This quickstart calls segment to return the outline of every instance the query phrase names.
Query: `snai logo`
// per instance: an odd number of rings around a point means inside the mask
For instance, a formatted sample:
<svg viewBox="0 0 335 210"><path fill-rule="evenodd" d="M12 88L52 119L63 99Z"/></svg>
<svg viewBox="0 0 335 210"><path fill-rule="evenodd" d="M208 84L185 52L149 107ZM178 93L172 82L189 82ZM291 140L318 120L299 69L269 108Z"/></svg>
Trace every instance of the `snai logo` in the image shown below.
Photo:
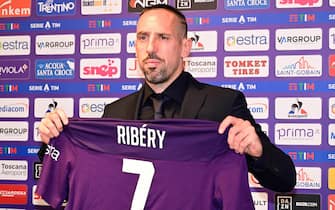
<svg viewBox="0 0 335 210"><path fill-rule="evenodd" d="M0 0L0 18L19 17L27 17L31 16L31 0Z"/></svg>

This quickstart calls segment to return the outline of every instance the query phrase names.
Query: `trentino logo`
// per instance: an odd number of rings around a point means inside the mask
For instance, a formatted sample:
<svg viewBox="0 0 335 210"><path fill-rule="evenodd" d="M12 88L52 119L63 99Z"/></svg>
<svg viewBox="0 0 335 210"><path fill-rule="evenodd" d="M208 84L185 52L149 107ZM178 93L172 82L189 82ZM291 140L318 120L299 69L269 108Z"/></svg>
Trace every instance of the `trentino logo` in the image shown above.
<svg viewBox="0 0 335 210"><path fill-rule="evenodd" d="M224 33L224 47L225 51L267 51L269 48L270 39L269 30L265 29L261 29L263 30L226 30Z"/></svg>
<svg viewBox="0 0 335 210"><path fill-rule="evenodd" d="M119 14L121 13L122 5L122 0L81 0L81 11L82 15L86 15L105 14Z"/></svg>
<svg viewBox="0 0 335 210"><path fill-rule="evenodd" d="M38 16L61 15L73 15L75 12L75 0L37 0L36 8L36 12Z"/></svg>
<svg viewBox="0 0 335 210"><path fill-rule="evenodd" d="M31 0L0 0L0 18L20 17L29 17L31 14Z"/></svg>

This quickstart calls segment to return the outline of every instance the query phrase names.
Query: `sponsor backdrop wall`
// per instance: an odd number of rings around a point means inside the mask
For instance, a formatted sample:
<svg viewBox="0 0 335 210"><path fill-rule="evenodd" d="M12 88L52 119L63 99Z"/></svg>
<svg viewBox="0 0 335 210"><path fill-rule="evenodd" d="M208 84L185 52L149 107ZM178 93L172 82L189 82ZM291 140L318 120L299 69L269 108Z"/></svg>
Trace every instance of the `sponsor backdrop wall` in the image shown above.
<svg viewBox="0 0 335 210"><path fill-rule="evenodd" d="M256 210L301 210L310 209L335 210L335 81L335 0L178 0L134 0L130 1L112 0L0 0L0 209L48 209L47 204L38 196L33 193L42 165L38 162L37 153L40 143L37 128L42 117L56 107L63 108L71 118L99 118L105 105L140 88L142 83L141 74L135 59L134 46L137 15L146 6L160 3L169 4L183 11L190 27L189 36L193 41L192 55L186 61L186 70L202 81L223 87L228 87L240 90L246 95L251 112L276 145L290 155L296 164L297 174L297 184L293 192L286 194L279 194L263 189L251 175L250 180Z"/></svg>

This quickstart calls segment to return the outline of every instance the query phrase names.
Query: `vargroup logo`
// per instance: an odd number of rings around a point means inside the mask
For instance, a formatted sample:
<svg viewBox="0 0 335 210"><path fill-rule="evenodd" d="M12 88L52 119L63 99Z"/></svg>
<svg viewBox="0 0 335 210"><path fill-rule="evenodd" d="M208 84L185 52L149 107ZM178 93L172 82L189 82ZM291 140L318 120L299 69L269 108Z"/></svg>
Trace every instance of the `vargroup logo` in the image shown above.
<svg viewBox="0 0 335 210"><path fill-rule="evenodd" d="M331 190L335 190L335 168L332 167L328 169L328 188Z"/></svg>
<svg viewBox="0 0 335 210"><path fill-rule="evenodd" d="M15 79L16 80L25 79L29 79L30 61L31 60L25 59L11 60L7 59L6 60L2 60L0 64L0 80L11 80Z"/></svg>
<svg viewBox="0 0 335 210"><path fill-rule="evenodd" d="M265 97L247 97L246 100L247 100L248 108L255 119L267 119L269 115L269 99Z"/></svg>
<svg viewBox="0 0 335 210"><path fill-rule="evenodd" d="M129 0L128 3L128 12L141 12L144 8L160 4L169 4L169 0Z"/></svg>
<svg viewBox="0 0 335 210"><path fill-rule="evenodd" d="M321 7L322 5L322 0L303 0L299 1L287 0L276 0L276 8L304 8Z"/></svg>
<svg viewBox="0 0 335 210"><path fill-rule="evenodd" d="M36 61L36 65L35 74L37 79L70 79L74 78L75 64L75 63L74 59L59 59L41 60L37 59Z"/></svg>
<svg viewBox="0 0 335 210"><path fill-rule="evenodd" d="M105 1L99 0L81 0L81 11L82 15L86 15L105 14L119 14L121 13L122 5L122 0L103 0Z"/></svg>
<svg viewBox="0 0 335 210"><path fill-rule="evenodd" d="M28 162L25 160L0 160L0 180L15 180L26 181L28 177Z"/></svg>
<svg viewBox="0 0 335 210"><path fill-rule="evenodd" d="M261 29L259 30L226 30L224 33L224 47L225 51L265 51L269 50L269 46L270 40L269 30Z"/></svg>
<svg viewBox="0 0 335 210"><path fill-rule="evenodd" d="M328 141L329 145L334 146L335 146L335 124L329 124L328 127Z"/></svg>
<svg viewBox="0 0 335 210"><path fill-rule="evenodd" d="M231 78L260 77L267 77L269 74L269 57L267 56L228 56L224 57L224 76L227 77Z"/></svg>
<svg viewBox="0 0 335 210"><path fill-rule="evenodd" d="M252 194L253 203L256 210L268 210L268 193L264 192L251 192Z"/></svg>
<svg viewBox="0 0 335 210"><path fill-rule="evenodd" d="M330 28L329 31L329 49L335 49L335 28Z"/></svg>
<svg viewBox="0 0 335 210"><path fill-rule="evenodd" d="M291 55L287 56L276 56L275 73L277 77L321 77L322 75L322 56L320 55Z"/></svg>
<svg viewBox="0 0 335 210"><path fill-rule="evenodd" d="M80 48L80 53L83 54L107 54L120 53L121 51L121 34L119 33L100 33L98 34L82 34L80 37L80 43L81 41Z"/></svg>
<svg viewBox="0 0 335 210"><path fill-rule="evenodd" d="M37 35L36 38L36 48L35 50L37 55L59 55L70 54L74 54L75 50L75 35L73 34L64 34L60 35Z"/></svg>
<svg viewBox="0 0 335 210"><path fill-rule="evenodd" d="M180 10L213 10L217 8L217 0L177 0L175 4L176 5L175 7Z"/></svg>
<svg viewBox="0 0 335 210"><path fill-rule="evenodd" d="M29 17L31 14L31 0L0 0L0 18L20 17Z"/></svg>
<svg viewBox="0 0 335 210"><path fill-rule="evenodd" d="M138 62L136 58L127 58L126 71L126 77L129 78L144 78L143 72L142 71L139 66Z"/></svg>
<svg viewBox="0 0 335 210"><path fill-rule="evenodd" d="M275 99L275 105L276 111L275 113L276 119L300 119L302 118L307 119L321 119L322 111L322 103L321 98L315 97L303 97L299 98L289 97L279 97Z"/></svg>
<svg viewBox="0 0 335 210"><path fill-rule="evenodd" d="M0 124L0 141L28 141L28 122L24 121L1 121Z"/></svg>
<svg viewBox="0 0 335 210"><path fill-rule="evenodd" d="M322 135L322 131L321 124L313 123L302 123L298 124L288 123L276 123L275 126L275 143L278 145L321 145Z"/></svg>
<svg viewBox="0 0 335 210"><path fill-rule="evenodd" d="M62 108L65 112L69 118L73 117L74 106L74 102L73 98L35 98L34 105L34 115L36 118L40 118L44 117L47 112L49 112L53 111L56 107L58 108Z"/></svg>
<svg viewBox="0 0 335 210"><path fill-rule="evenodd" d="M36 9L38 17L39 16L58 15L73 15L75 12L75 0L37 0Z"/></svg>
<svg viewBox="0 0 335 210"><path fill-rule="evenodd" d="M188 36L192 41L192 45L191 52L216 52L217 50L217 31L190 31L192 32L188 32Z"/></svg>
<svg viewBox="0 0 335 210"><path fill-rule="evenodd" d="M79 114L80 118L98 118L102 116L105 106L106 105L117 100L119 98L80 98L79 103Z"/></svg>
<svg viewBox="0 0 335 210"><path fill-rule="evenodd" d="M330 97L329 100L328 104L329 108L328 111L329 109L329 118L331 119L335 119L335 97Z"/></svg>
<svg viewBox="0 0 335 210"><path fill-rule="evenodd" d="M297 182L295 186L295 189L321 189L321 183L322 185L321 179L322 175L321 172L321 168L317 167L296 167L297 175Z"/></svg>
<svg viewBox="0 0 335 210"><path fill-rule="evenodd" d="M243 10L260 9L268 9L270 6L270 1L256 1L242 0L238 1L224 0L224 8L228 10Z"/></svg>
<svg viewBox="0 0 335 210"><path fill-rule="evenodd" d="M121 60L118 58L97 58L93 59L81 59L80 62L80 78L83 79L116 79L120 78L121 72Z"/></svg>
<svg viewBox="0 0 335 210"><path fill-rule="evenodd" d="M21 184L0 184L0 204L4 204L9 205L11 204L16 205L26 205L28 200L28 189L27 185Z"/></svg>
<svg viewBox="0 0 335 210"><path fill-rule="evenodd" d="M191 73L194 77L199 78L215 78L217 75L217 58L214 56L204 56L200 57L188 57L184 59L185 63L185 71Z"/></svg>
<svg viewBox="0 0 335 210"><path fill-rule="evenodd" d="M335 54L333 54L329 56L328 60L329 76L334 77L335 77Z"/></svg>
<svg viewBox="0 0 335 210"><path fill-rule="evenodd" d="M322 29L320 28L296 28L292 29L277 29L276 32L276 50L318 50L322 49Z"/></svg>
<svg viewBox="0 0 335 210"><path fill-rule="evenodd" d="M19 36L1 36L0 45L0 56L17 55L29 55L30 53L31 43L30 36L26 35L23 35Z"/></svg>
<svg viewBox="0 0 335 210"><path fill-rule="evenodd" d="M0 98L0 118L27 118L29 115L29 99L27 98Z"/></svg>
<svg viewBox="0 0 335 210"><path fill-rule="evenodd" d="M308 209L313 210L321 210L320 203L320 194L298 194L284 195L276 194L275 196L276 206L276 210L304 210Z"/></svg>

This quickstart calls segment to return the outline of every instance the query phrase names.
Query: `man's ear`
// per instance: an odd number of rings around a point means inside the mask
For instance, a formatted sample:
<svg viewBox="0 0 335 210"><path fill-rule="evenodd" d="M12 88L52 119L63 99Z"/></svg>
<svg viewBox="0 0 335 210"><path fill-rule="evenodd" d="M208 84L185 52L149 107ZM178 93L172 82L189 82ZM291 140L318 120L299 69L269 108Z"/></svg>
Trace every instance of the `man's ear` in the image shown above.
<svg viewBox="0 0 335 210"><path fill-rule="evenodd" d="M181 54L182 58L185 58L189 56L191 51L192 45L192 40L188 38L184 39L183 38L183 42L182 45L183 43L182 56Z"/></svg>

